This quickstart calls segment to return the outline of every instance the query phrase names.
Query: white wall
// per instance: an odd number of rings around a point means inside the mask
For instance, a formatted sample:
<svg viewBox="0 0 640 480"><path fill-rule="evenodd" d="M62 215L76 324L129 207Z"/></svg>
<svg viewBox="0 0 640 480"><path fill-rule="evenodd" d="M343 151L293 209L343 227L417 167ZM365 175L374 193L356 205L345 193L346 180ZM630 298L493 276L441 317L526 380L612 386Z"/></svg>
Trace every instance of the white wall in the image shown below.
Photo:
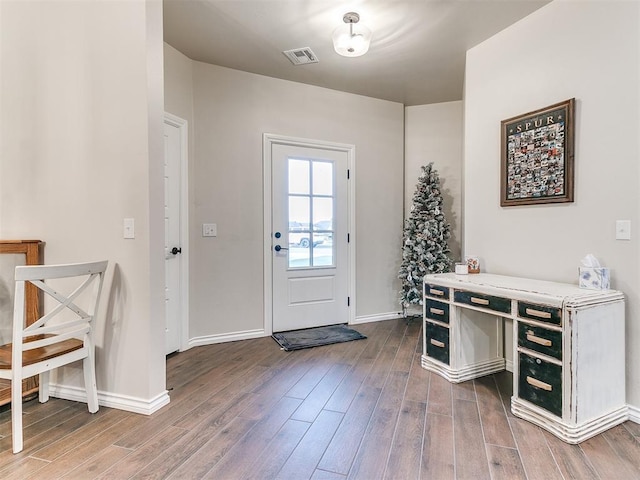
<svg viewBox="0 0 640 480"><path fill-rule="evenodd" d="M191 273L192 336L258 329L263 326L263 263L262 134L266 132L356 145L356 195L357 317L397 311L395 279L400 241L402 194L403 105L247 73L196 62L194 68L195 168L192 176L195 197L192 252L198 261ZM218 223L218 238L201 238L199 230L202 222Z"/></svg>
<svg viewBox="0 0 640 480"><path fill-rule="evenodd" d="M188 121L190 126L193 122L193 63L190 59L168 44L164 42L164 103L166 111L183 119Z"/></svg>
<svg viewBox="0 0 640 480"><path fill-rule="evenodd" d="M264 320L263 291L263 207L262 134L268 133L323 140L356 145L357 316L360 320L398 312L396 272L399 266L402 220L403 105L399 104L257 75L197 62L192 62L194 146L190 166L191 192L190 338L205 342L262 329ZM188 90L185 57L168 46L173 52L165 57L166 94L171 103L188 115L185 100L177 101L175 89ZM209 222L218 224L218 237L202 238L200 224ZM167 110L180 116L178 111L172 111L167 99Z"/></svg>
<svg viewBox="0 0 640 480"><path fill-rule="evenodd" d="M0 2L1 125L0 132L0 235L3 239L36 238L45 241L45 263L59 263L106 259L110 262L97 328L97 382L102 401L126 408L151 409L168 400L165 390L163 273L162 180L162 10L160 1L85 2L67 1ZM83 385L74 368L57 378L60 393L73 395L75 385ZM136 218L136 239L122 239L124 217Z"/></svg>
<svg viewBox="0 0 640 480"><path fill-rule="evenodd" d="M640 3L617 1L576 2L556 0L467 53L465 101L465 188L464 192L465 228L464 250L480 256L484 271L573 283L577 283L577 268L584 254L592 253L612 270L612 287L623 291L627 298L627 398L630 405L640 406L640 345L639 302L640 280L638 238L640 189L638 133L640 129L639 60ZM576 98L575 147L575 199L574 203L501 208L499 204L500 121L573 97ZM617 219L632 220L632 241L614 240L614 226ZM636 418L640 419L640 410L636 410Z"/></svg>
<svg viewBox="0 0 640 480"><path fill-rule="evenodd" d="M451 256L454 261L461 259L462 227L462 140L463 106L462 100L428 105L405 107L405 145L404 216L408 218L412 201L422 166L432 162L440 177L446 219L450 223L452 236L450 240Z"/></svg>

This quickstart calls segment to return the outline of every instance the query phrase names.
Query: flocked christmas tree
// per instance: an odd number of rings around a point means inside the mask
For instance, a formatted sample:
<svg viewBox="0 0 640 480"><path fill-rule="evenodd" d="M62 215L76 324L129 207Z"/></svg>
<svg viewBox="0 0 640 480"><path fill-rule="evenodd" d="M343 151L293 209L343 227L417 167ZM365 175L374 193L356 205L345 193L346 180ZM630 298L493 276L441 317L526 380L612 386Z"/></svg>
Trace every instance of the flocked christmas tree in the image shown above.
<svg viewBox="0 0 640 480"><path fill-rule="evenodd" d="M423 278L426 274L447 272L451 270L452 261L448 255L450 251L447 242L450 237L450 225L446 222L442 206L443 200L440 188L440 180L437 172L433 167L433 162L422 167L422 172L417 183L409 218L405 222L403 237L403 258L398 277L402 282L402 288L400 292L400 302L405 313L409 304L422 304L422 286Z"/></svg>

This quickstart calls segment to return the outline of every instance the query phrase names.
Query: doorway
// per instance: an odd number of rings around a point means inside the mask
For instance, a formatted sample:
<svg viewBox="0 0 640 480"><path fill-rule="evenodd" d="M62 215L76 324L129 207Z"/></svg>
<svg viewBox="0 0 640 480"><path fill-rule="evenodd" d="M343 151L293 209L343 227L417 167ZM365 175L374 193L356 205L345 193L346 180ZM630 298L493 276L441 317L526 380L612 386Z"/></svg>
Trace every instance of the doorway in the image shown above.
<svg viewBox="0 0 640 480"><path fill-rule="evenodd" d="M188 197L187 191L188 167L187 146L188 138L187 121L165 112L164 123L164 194L165 255L165 355L183 349L187 343L188 327Z"/></svg>
<svg viewBox="0 0 640 480"><path fill-rule="evenodd" d="M353 249L355 238L353 234L354 213L352 197L354 146L270 135L265 135L265 309L265 331L275 332L352 322L355 310L353 279L354 264Z"/></svg>

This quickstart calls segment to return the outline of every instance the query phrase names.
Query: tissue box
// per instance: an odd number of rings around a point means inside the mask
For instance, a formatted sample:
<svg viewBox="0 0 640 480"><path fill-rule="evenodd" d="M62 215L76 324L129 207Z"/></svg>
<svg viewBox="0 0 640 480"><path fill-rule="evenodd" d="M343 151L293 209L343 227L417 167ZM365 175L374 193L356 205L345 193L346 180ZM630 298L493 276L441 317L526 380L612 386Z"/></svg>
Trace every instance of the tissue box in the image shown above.
<svg viewBox="0 0 640 480"><path fill-rule="evenodd" d="M608 268L600 267L579 267L579 288L596 289L610 289L610 273Z"/></svg>

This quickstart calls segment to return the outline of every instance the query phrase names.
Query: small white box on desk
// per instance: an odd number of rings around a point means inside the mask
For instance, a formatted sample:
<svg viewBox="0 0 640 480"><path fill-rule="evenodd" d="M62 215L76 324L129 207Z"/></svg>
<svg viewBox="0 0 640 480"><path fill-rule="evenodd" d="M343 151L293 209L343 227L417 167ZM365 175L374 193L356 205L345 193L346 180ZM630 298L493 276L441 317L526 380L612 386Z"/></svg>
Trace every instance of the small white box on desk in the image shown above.
<svg viewBox="0 0 640 480"><path fill-rule="evenodd" d="M608 268L602 267L579 267L579 287L582 288L602 290L606 290L610 288L610 272Z"/></svg>

